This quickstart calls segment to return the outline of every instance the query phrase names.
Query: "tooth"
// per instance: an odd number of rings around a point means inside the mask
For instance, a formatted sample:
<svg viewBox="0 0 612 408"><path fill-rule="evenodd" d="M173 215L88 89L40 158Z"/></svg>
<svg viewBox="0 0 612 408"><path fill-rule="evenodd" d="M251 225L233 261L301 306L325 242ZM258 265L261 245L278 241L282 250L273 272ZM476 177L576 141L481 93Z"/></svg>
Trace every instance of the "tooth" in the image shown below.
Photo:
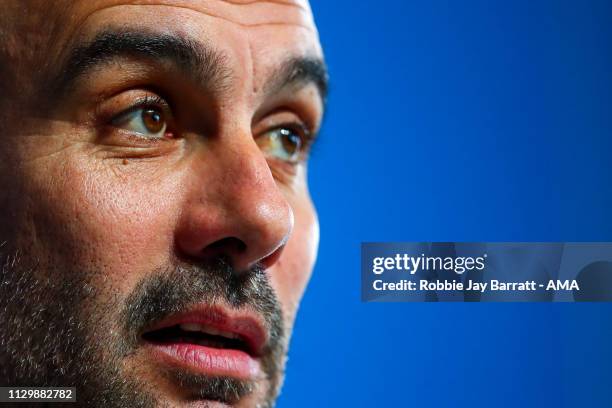
<svg viewBox="0 0 612 408"><path fill-rule="evenodd" d="M208 326L196 323L185 323L179 325L179 328L185 331L192 332L201 332L212 335L225 337L231 339L237 339L240 337L236 334L231 332L222 331L210 326Z"/></svg>
<svg viewBox="0 0 612 408"><path fill-rule="evenodd" d="M217 333L217 332L214 328L207 326L203 326L201 331L207 334L216 335Z"/></svg>
<svg viewBox="0 0 612 408"><path fill-rule="evenodd" d="M229 332L220 332L220 335L227 338L232 339L236 339L237 337L237 335L233 333Z"/></svg>
<svg viewBox="0 0 612 408"><path fill-rule="evenodd" d="M199 332L203 331L203 329L201 325L196 323L187 323L183 324L180 324L179 326L181 330L192 332Z"/></svg>
<svg viewBox="0 0 612 408"><path fill-rule="evenodd" d="M220 330L213 327L207 326L203 326L202 329L203 332L213 335L233 339L238 337L233 333Z"/></svg>

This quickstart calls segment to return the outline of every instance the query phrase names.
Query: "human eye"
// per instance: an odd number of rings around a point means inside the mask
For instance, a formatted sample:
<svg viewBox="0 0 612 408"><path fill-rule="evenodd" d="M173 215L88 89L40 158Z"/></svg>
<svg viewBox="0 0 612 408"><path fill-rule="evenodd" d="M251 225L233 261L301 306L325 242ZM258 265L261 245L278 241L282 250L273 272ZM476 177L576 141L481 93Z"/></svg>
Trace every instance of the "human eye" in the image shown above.
<svg viewBox="0 0 612 408"><path fill-rule="evenodd" d="M161 97L155 96L147 96L136 101L132 106L115 116L111 121L112 126L146 140L158 140L173 136L169 132L169 126L171 119L171 114L169 106Z"/></svg>
<svg viewBox="0 0 612 408"><path fill-rule="evenodd" d="M257 143L264 153L268 156L288 163L295 164L299 163L305 156L310 139L310 132L304 126L296 124L288 124L275 127L265 131L256 138Z"/></svg>

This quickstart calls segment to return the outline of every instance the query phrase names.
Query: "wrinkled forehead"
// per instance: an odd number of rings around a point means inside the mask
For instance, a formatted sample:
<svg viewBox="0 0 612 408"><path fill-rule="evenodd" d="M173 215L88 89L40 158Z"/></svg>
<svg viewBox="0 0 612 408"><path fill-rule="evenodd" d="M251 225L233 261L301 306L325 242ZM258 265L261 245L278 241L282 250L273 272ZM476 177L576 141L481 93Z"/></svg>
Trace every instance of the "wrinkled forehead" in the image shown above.
<svg viewBox="0 0 612 408"><path fill-rule="evenodd" d="M309 4L303 0L155 0L80 0L76 1L68 1L67 6L62 12L64 20L69 20L73 23L79 24L102 12L107 16L117 19L139 16L148 20L155 16L166 17L166 24L180 25L185 22L182 16L189 16L203 18L202 22L209 26L229 24L253 31L258 28L271 29L275 26L301 28L308 31L316 32ZM41 11L49 9L43 5ZM113 11L121 11L117 15Z"/></svg>
<svg viewBox="0 0 612 408"><path fill-rule="evenodd" d="M205 43L223 52L233 65L246 69L250 63L251 72L266 71L266 65L273 65L289 56L322 57L322 52L310 7L307 0L142 0L66 0L51 2L40 0L11 0L11 4L5 8L5 13L15 14L25 21L19 23L20 28L28 31L28 52L43 53L48 64L60 63L70 49L92 40L100 31L140 29L183 37L193 41ZM27 44L19 44L22 48ZM258 81L255 74L253 80Z"/></svg>
<svg viewBox="0 0 612 408"><path fill-rule="evenodd" d="M312 25L312 13L307 0L56 0L52 2L45 0L5 0L1 12L6 11L12 14L17 18L24 18L33 17L36 13L43 19L51 19L58 16L69 17L74 20L80 20L90 14L103 9L128 5L137 6L162 6L181 8L196 11L247 26L282 23L291 23L306 26Z"/></svg>

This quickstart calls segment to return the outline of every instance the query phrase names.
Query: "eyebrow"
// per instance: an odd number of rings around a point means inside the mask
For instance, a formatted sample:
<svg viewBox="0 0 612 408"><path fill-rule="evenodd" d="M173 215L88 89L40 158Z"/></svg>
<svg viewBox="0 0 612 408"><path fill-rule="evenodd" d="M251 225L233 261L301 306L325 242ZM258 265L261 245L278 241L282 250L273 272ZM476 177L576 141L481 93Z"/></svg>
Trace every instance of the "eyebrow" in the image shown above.
<svg viewBox="0 0 612 408"><path fill-rule="evenodd" d="M225 63L225 58L222 54L208 46L179 36L142 31L118 30L104 30L88 43L73 48L58 74L51 82L50 86L54 95L61 95L70 90L79 78L96 68L121 57L127 57L135 59L164 60L170 62L199 82L209 87L220 88L226 85L230 77L230 72Z"/></svg>
<svg viewBox="0 0 612 408"><path fill-rule="evenodd" d="M328 72L324 61L316 57L295 57L289 59L278 67L264 88L268 94L274 94L286 88L302 86L311 83L315 85L324 104L326 100L328 91Z"/></svg>
<svg viewBox="0 0 612 408"><path fill-rule="evenodd" d="M118 58L125 57L136 59L163 60L171 63L208 89L215 91L226 89L230 84L232 73L225 56L205 43L195 41L176 35L139 30L120 30L106 29L96 35L94 39L83 45L73 48L58 74L48 82L47 89L51 89L51 95L60 96L69 91L80 78L93 70ZM275 70L265 87L266 93L275 93L287 87L303 85L314 83L318 90L323 102L325 102L328 88L328 76L325 64L321 59L310 57L294 57L285 61Z"/></svg>

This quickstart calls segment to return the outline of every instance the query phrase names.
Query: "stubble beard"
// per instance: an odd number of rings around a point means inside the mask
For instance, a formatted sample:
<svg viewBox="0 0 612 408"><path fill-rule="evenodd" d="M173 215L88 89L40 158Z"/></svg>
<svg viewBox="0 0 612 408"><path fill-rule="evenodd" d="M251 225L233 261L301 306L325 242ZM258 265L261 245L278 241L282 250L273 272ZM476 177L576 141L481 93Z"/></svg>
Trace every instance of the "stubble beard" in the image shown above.
<svg viewBox="0 0 612 408"><path fill-rule="evenodd" d="M246 273L236 274L224 259L217 259L202 265L179 265L158 270L141 280L128 296L123 295L107 280L101 278L103 271L78 271L73 268L47 268L43 271L34 264L27 265L21 251L5 247L0 249L0 323L3 328L0 332L0 386L62 387L72 386L77 388L77 406L98 407L162 407L171 406L144 378L140 369L125 363L139 351L141 329L173 313L178 313L191 304L203 302L212 305L222 303L231 307L245 307L259 314L265 322L270 341L260 362L266 381L250 382L227 377L200 376L178 371L159 372L161 376L193 391L192 400L212 400L233 404L257 391L264 397L255 406L265 408L273 406L282 384L288 339L279 303L263 269L256 266Z"/></svg>

